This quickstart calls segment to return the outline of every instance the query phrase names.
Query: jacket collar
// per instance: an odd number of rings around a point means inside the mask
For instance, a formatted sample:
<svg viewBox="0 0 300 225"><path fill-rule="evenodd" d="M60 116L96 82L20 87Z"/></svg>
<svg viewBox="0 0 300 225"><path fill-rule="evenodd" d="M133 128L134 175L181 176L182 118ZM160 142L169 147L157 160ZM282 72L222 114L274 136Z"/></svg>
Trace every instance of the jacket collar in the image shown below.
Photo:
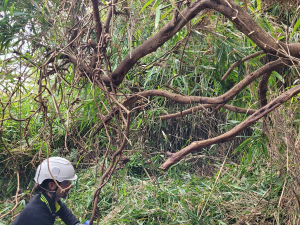
<svg viewBox="0 0 300 225"><path fill-rule="evenodd" d="M49 197L47 193L43 192L44 193L41 193L39 197L42 202L44 202L52 215L52 216L56 216L55 214L59 209L57 210L56 204L58 205L60 204L56 203L55 202L50 196Z"/></svg>

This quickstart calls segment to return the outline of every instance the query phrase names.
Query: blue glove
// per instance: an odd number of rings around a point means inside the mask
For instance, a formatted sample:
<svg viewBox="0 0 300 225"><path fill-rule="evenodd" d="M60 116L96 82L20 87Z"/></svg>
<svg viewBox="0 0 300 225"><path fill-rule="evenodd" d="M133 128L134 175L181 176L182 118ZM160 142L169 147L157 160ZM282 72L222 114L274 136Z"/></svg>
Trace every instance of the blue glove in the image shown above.
<svg viewBox="0 0 300 225"><path fill-rule="evenodd" d="M89 221L90 222L88 219L85 223L82 224L85 225L89 225Z"/></svg>

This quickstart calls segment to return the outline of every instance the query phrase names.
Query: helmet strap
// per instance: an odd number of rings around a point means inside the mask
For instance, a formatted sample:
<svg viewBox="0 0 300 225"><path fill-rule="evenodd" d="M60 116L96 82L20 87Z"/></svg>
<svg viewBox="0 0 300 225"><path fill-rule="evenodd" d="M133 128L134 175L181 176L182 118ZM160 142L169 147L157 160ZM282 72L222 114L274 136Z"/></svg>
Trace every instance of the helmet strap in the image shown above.
<svg viewBox="0 0 300 225"><path fill-rule="evenodd" d="M49 191L49 192L51 196L55 203L56 193L58 189L58 187L57 185L54 191Z"/></svg>
<svg viewBox="0 0 300 225"><path fill-rule="evenodd" d="M38 184L40 188L46 192L52 193L50 192L56 192L54 191L49 190L49 188L48 186L46 190L43 186L42 186L39 184Z"/></svg>
<svg viewBox="0 0 300 225"><path fill-rule="evenodd" d="M49 191L50 196L51 195L52 200L51 203L53 209L54 207L54 212L52 212L52 216L55 217L56 217L55 210L55 205L56 193L58 189L58 187L57 185L54 191Z"/></svg>

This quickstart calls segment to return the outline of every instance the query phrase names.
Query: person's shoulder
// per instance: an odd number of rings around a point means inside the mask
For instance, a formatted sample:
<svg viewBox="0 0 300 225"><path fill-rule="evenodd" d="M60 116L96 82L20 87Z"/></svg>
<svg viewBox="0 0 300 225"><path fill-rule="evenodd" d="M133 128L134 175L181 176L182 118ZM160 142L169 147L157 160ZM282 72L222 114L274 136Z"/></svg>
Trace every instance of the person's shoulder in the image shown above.
<svg viewBox="0 0 300 225"><path fill-rule="evenodd" d="M27 204L26 206L33 206L40 203L42 201L41 198L41 194L37 194L33 196Z"/></svg>
<svg viewBox="0 0 300 225"><path fill-rule="evenodd" d="M41 205L40 195L35 195L20 213L17 217L15 221L14 220L13 225L21 225L28 224L32 225L49 224L53 224L51 220L52 220L51 215L47 210L47 207L43 207L42 203Z"/></svg>
<svg viewBox="0 0 300 225"><path fill-rule="evenodd" d="M38 194L32 197L32 198L22 211L21 214L24 210L24 213L32 213L36 212L37 213L48 212L49 209L48 209L47 205L49 204L41 194Z"/></svg>

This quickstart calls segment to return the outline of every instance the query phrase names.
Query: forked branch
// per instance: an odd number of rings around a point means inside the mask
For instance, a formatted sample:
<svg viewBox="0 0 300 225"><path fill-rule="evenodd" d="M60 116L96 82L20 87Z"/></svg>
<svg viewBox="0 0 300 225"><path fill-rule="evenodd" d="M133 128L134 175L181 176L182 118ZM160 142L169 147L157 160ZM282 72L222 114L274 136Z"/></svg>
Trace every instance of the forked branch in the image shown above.
<svg viewBox="0 0 300 225"><path fill-rule="evenodd" d="M138 93L130 97L127 97L125 101L121 104L125 107L132 105L136 102L144 98L155 96L159 96L164 97L177 103L184 104L198 103L203 104L210 104L214 105L225 104L232 99L246 87L256 79L264 74L269 72L289 65L290 64L289 60L278 59L278 60L270 62L248 75L241 81L221 96L213 97L189 96L185 96L161 89L157 90L150 90ZM100 125L94 131L91 136L94 137L103 127L103 123L106 123L112 119L112 116L118 114L118 107L112 109L110 113L106 116ZM234 109L228 106L224 106L228 109L234 111L241 112L241 110Z"/></svg>
<svg viewBox="0 0 300 225"><path fill-rule="evenodd" d="M245 12L234 0L199 0L193 2L190 6L186 7L177 17L175 22L171 21L141 45L135 49L122 60L119 65L111 75L111 80L113 84L117 86L122 83L124 77L127 73L135 64L138 60L150 53L155 51L179 31L193 18L204 9L212 9L219 12L232 21L232 22L237 29L246 35L261 48L264 52L283 57L295 60L300 57L300 44L298 43L289 44L276 40L260 27L247 12Z"/></svg>
<svg viewBox="0 0 300 225"><path fill-rule="evenodd" d="M237 136L241 132L264 116L273 111L273 110L281 105L292 97L300 92L300 85L298 85L285 92L265 106L256 112L244 121L229 131L219 136L209 139L200 141L196 141L179 151L175 153L171 153L169 158L159 168L165 171L173 165L178 162L184 157L189 154L193 152L198 151L213 144L223 143L231 140Z"/></svg>

